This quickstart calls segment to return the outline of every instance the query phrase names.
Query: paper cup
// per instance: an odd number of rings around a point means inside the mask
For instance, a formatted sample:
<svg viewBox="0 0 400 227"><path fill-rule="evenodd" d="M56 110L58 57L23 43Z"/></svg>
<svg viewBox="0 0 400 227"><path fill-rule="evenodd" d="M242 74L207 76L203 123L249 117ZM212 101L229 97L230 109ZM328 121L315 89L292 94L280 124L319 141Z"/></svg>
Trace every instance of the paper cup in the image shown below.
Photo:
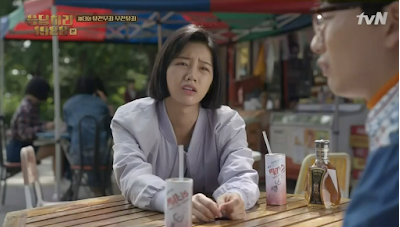
<svg viewBox="0 0 400 227"><path fill-rule="evenodd" d="M272 153L274 154L265 154L265 176L267 200L267 205L286 205L286 158L285 154Z"/></svg>
<svg viewBox="0 0 400 227"><path fill-rule="evenodd" d="M182 180L178 178L170 178L166 180L166 190L165 215L165 227L188 227L192 226L192 206L193 184L193 180L189 178L185 178Z"/></svg>

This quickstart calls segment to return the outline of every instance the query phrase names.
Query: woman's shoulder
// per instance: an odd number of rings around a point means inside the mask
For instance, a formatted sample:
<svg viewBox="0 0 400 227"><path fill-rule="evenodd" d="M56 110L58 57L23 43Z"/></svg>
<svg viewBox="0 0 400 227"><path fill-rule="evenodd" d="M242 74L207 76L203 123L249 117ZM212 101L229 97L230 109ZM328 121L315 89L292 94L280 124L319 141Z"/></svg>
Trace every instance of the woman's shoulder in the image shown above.
<svg viewBox="0 0 400 227"><path fill-rule="evenodd" d="M142 117L144 118L148 118L152 116L156 116L156 100L153 99L149 97L138 99L137 99L123 105L118 108L114 116L114 118L118 118L120 120L130 118L128 119L132 119L134 118L137 120Z"/></svg>
<svg viewBox="0 0 400 227"><path fill-rule="evenodd" d="M243 119L238 113L237 111L228 106L223 105L219 108L214 110L208 109L207 110L208 115L211 122L215 127L216 130L219 130L227 126L234 127L241 125L244 125L245 123Z"/></svg>
<svg viewBox="0 0 400 227"><path fill-rule="evenodd" d="M154 135L158 129L158 121L156 109L156 101L151 98L143 98L128 103L118 108L113 117L111 124L111 128L114 130L119 127L122 127L135 138L135 140L143 145L143 143L151 143L151 141L149 135Z"/></svg>

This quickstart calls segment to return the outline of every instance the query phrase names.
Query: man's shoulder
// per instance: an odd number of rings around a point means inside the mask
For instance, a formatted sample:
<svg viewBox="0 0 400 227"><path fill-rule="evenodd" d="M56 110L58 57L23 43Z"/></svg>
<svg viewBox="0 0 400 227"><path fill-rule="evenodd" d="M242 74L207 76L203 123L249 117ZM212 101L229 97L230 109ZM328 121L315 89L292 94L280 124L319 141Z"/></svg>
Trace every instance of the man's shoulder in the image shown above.
<svg viewBox="0 0 400 227"><path fill-rule="evenodd" d="M368 116L366 125L370 141L370 148L372 152L381 148L387 147L394 143L398 144L399 122L399 95L398 85L397 85L391 89L376 105L370 112Z"/></svg>

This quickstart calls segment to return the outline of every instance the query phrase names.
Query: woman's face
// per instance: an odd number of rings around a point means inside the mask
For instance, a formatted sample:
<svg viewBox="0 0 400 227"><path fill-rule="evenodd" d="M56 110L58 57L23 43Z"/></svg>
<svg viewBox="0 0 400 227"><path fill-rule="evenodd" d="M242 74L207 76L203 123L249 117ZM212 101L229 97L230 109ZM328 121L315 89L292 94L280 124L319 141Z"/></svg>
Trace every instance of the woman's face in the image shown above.
<svg viewBox="0 0 400 227"><path fill-rule="evenodd" d="M195 105L201 102L207 93L213 80L213 74L212 55L209 49L205 44L190 42L184 47L179 55L174 59L172 61L167 70L166 76L168 89L172 99L181 104L186 106Z"/></svg>

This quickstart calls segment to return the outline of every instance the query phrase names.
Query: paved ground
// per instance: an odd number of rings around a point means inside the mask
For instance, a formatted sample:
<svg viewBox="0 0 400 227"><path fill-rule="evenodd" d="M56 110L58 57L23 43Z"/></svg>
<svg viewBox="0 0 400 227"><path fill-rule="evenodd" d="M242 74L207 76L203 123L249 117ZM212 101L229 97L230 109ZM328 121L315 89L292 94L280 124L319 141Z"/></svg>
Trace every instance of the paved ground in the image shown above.
<svg viewBox="0 0 400 227"><path fill-rule="evenodd" d="M8 212L24 209L26 208L25 202L25 198L23 186L23 177L21 173L17 174L7 180L7 188L6 201L4 206L0 206L0 224L2 224L5 217ZM54 181L53 172L51 166L51 159L47 159L42 161L42 162L38 167L40 178L40 182L42 186L43 195L45 201L52 201L54 190ZM79 199L91 198L93 195L88 188L81 188L80 190ZM287 181L288 193L293 193L295 185L295 182ZM117 186L113 177L113 188L114 194L119 194L120 192ZM61 188L64 192L69 186L69 181L63 181ZM261 191L265 191L265 188L261 183L260 188Z"/></svg>
<svg viewBox="0 0 400 227"><path fill-rule="evenodd" d="M7 180L7 187L6 200L3 206L0 205L0 224L2 224L7 213L13 211L24 209L26 208L25 202L25 198L23 186L23 178L22 173L18 173L12 177ZM54 189L54 180L53 173L51 165L51 159L47 159L42 161L42 162L38 167L40 178L39 180L42 186L43 195L45 201L53 201ZM88 188L82 187L78 196L79 199L82 199L94 197ZM62 183L61 190L64 191L69 187L69 181L63 181ZM113 186L114 193L121 193L114 181Z"/></svg>

